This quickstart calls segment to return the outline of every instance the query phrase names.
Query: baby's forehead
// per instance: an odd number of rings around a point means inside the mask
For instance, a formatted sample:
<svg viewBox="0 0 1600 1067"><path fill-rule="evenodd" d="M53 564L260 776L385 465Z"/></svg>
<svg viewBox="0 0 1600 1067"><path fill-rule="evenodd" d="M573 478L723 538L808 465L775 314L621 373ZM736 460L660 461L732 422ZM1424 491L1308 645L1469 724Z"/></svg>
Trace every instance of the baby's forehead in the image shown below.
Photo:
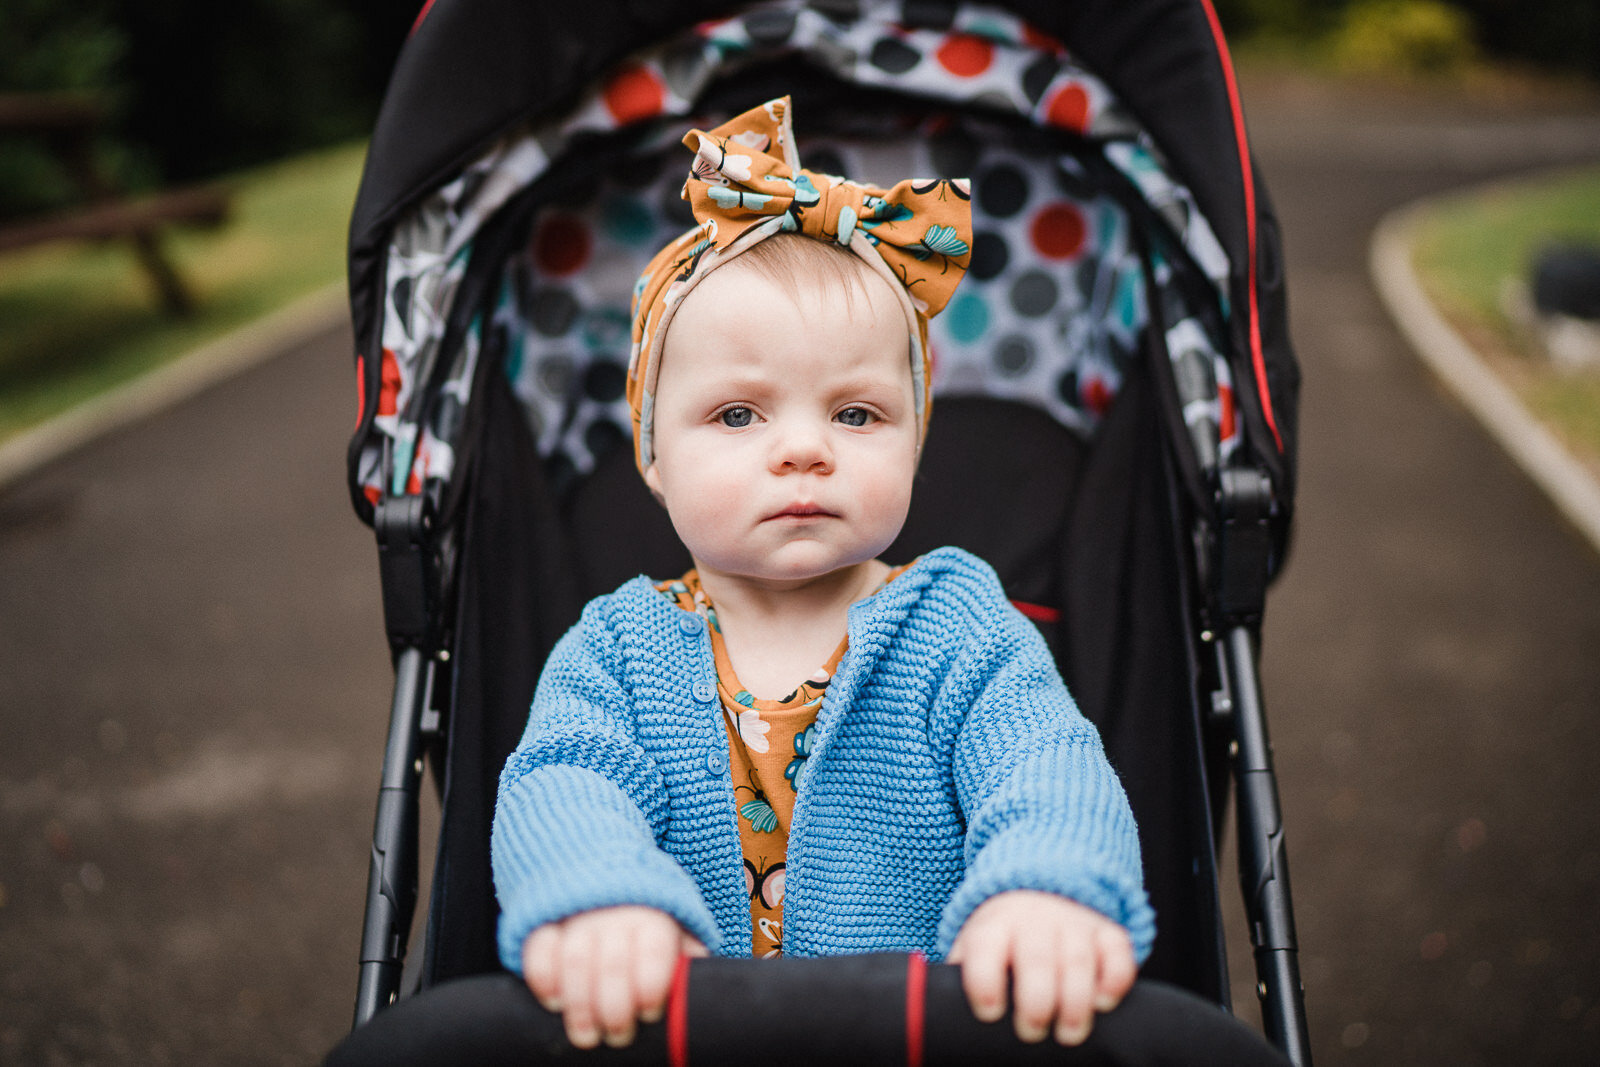
<svg viewBox="0 0 1600 1067"><path fill-rule="evenodd" d="M722 353L736 364L740 355L793 345L843 345L859 351L882 350L910 372L914 340L907 317L889 284L869 273L864 280L799 277L785 281L753 269L742 269L737 260L718 269L684 295L669 322L664 325L661 343L663 364L691 349L699 353L702 364L712 352Z"/></svg>

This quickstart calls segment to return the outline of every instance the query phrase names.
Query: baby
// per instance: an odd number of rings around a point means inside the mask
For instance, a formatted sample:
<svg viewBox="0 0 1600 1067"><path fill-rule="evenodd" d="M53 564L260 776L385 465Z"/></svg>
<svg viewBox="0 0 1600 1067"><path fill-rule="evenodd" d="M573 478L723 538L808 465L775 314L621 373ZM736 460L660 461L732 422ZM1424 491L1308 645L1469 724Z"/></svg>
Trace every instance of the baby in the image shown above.
<svg viewBox="0 0 1600 1067"><path fill-rule="evenodd" d="M963 988L980 1020L1000 1019L1010 996L1019 1038L1077 1044L1129 988L1154 936L1133 818L1094 729L1075 708L1037 631L1009 603L991 569L960 549L942 548L896 569L879 560L906 518L929 409L926 318L942 309L965 270L971 236L966 182L904 182L886 193L799 169L785 97L684 141L697 152L685 192L702 224L659 253L636 288L631 398L638 465L696 564L677 582L636 579L592 602L546 663L525 734L502 773L492 841L501 955L580 1047L631 1042L637 1022L660 1018L679 956L913 951L963 965Z"/></svg>

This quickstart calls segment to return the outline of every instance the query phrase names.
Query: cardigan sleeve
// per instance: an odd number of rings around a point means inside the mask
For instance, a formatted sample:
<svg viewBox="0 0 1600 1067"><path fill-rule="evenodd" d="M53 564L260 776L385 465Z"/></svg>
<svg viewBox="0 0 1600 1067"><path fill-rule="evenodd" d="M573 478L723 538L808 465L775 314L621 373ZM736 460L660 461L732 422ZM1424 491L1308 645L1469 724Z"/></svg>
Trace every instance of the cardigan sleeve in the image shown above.
<svg viewBox="0 0 1600 1067"><path fill-rule="evenodd" d="M501 773L491 834L491 864L501 910L497 942L502 965L520 974L522 942L537 927L590 909L627 904L650 906L666 912L713 950L719 940L718 927L691 875L659 846L669 816L665 779L635 735L619 653L597 602L554 648L541 676L525 732Z"/></svg>
<svg viewBox="0 0 1600 1067"><path fill-rule="evenodd" d="M1147 958L1154 940L1154 915L1143 886L1141 854L1134 819L1124 791L1106 757L1098 732L1075 706L1037 629L1004 601L996 583L997 604L991 618L982 621L968 654L956 663L944 689L961 716L954 729L953 780L966 821L965 874L942 914L936 949L943 956L974 909L994 894L1017 889L1041 890L1068 897L1113 919L1128 931L1138 962Z"/></svg>

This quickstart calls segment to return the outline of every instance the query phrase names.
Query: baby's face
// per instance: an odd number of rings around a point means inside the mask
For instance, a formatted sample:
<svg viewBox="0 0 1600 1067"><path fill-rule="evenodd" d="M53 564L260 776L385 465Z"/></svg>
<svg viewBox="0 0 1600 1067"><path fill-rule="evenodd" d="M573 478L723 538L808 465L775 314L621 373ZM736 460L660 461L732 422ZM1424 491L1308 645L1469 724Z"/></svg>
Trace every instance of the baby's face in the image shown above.
<svg viewBox="0 0 1600 1067"><path fill-rule="evenodd" d="M797 584L873 559L895 539L907 515L918 448L907 320L888 282L873 275L845 301L843 294L820 285L791 296L757 272L735 262L715 272L692 290L670 324L655 394L653 463L645 480L666 506L675 528L701 570L778 585Z"/></svg>

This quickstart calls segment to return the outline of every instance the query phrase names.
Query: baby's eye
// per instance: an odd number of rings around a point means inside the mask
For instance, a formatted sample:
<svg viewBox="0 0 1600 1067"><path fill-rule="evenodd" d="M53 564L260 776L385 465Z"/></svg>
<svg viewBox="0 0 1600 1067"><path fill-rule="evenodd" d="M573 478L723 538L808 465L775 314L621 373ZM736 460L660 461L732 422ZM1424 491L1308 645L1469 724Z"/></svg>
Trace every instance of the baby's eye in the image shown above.
<svg viewBox="0 0 1600 1067"><path fill-rule="evenodd" d="M873 414L865 408L853 407L842 410L836 415L836 419L846 426L855 427L862 427L872 420Z"/></svg>
<svg viewBox="0 0 1600 1067"><path fill-rule="evenodd" d="M750 425L753 419L753 413L749 408L736 406L724 410L719 416L720 421L726 426L733 428L741 428Z"/></svg>

